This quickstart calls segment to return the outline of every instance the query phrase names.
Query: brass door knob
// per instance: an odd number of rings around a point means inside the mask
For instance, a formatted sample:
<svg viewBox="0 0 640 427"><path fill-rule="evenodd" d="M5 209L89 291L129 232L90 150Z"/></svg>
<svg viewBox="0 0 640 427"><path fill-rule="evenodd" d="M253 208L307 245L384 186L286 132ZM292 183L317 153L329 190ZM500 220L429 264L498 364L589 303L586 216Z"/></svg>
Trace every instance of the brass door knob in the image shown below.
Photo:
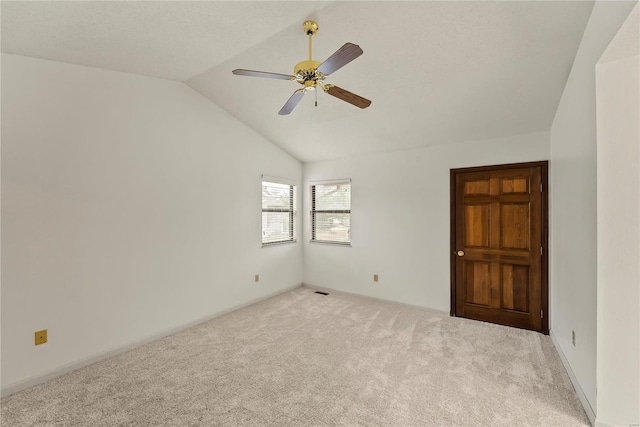
<svg viewBox="0 0 640 427"><path fill-rule="evenodd" d="M457 250L457 255L460 257L464 256L465 252L464 254L464 251L460 250L458 252Z"/></svg>

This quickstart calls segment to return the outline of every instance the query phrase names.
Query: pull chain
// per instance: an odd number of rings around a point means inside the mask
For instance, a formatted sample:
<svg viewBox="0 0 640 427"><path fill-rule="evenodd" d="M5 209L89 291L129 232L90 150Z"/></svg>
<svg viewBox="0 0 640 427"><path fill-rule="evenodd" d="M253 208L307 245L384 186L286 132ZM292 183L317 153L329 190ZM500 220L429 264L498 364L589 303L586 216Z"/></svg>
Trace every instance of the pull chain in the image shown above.
<svg viewBox="0 0 640 427"><path fill-rule="evenodd" d="M318 91L317 86L314 91L315 93L315 106L316 108L318 104L317 101L317 93Z"/></svg>

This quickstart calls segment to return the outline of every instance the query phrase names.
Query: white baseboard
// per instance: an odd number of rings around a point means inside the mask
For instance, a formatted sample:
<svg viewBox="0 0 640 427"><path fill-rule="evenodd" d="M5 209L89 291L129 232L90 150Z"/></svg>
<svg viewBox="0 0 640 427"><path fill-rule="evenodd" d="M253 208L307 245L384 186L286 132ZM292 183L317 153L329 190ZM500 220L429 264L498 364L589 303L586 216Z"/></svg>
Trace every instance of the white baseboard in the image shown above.
<svg viewBox="0 0 640 427"><path fill-rule="evenodd" d="M573 385L577 395L592 426L601 427L610 427L605 424L598 424L596 421L596 416L594 411L587 399L575 375L572 370L567 358L564 354L555 335L551 329L550 332L550 337L556 349Z"/></svg>
<svg viewBox="0 0 640 427"><path fill-rule="evenodd" d="M26 389L73 371L103 360L136 348L151 342L179 332L194 326L245 307L290 291L304 285L300 283L246 302L217 312L207 316L185 324L156 333L142 339L96 354L62 366L45 373L34 376L2 387L0 391L0 396L4 397Z"/></svg>
<svg viewBox="0 0 640 427"><path fill-rule="evenodd" d="M619 427L621 426L616 426L611 424L605 423L601 421L596 420L595 423L595 427Z"/></svg>
<svg viewBox="0 0 640 427"><path fill-rule="evenodd" d="M332 292L341 294L350 295L366 298L382 302L395 304L431 312L437 314L445 316L450 316L449 312L428 307L410 304L388 299L375 297L370 296L346 291L338 290L331 288L324 287L305 283L302 283L302 286L305 287L326 292Z"/></svg>

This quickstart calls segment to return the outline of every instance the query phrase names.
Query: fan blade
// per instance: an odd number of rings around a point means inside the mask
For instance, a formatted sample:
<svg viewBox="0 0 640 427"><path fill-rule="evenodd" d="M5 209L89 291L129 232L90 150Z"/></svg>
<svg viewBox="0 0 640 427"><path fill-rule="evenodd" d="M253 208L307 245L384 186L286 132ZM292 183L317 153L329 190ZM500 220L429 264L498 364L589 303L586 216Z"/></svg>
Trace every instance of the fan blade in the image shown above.
<svg viewBox="0 0 640 427"><path fill-rule="evenodd" d="M305 89L299 89L293 93L293 94L278 113L280 115L288 115L297 105L303 97L305 93Z"/></svg>
<svg viewBox="0 0 640 427"><path fill-rule="evenodd" d="M371 105L371 101L348 91L343 89L336 86L331 86L327 89L327 93L333 96L349 103L353 105L362 109L366 108Z"/></svg>
<svg viewBox="0 0 640 427"><path fill-rule="evenodd" d="M319 66L317 70L323 74L328 75L336 71L363 54L362 49L357 45L350 43L346 43Z"/></svg>
<svg viewBox="0 0 640 427"><path fill-rule="evenodd" d="M288 80L294 80L295 76L291 75L287 75L275 73L266 72L250 70L241 69L237 69L232 71L233 75L238 75L258 77L271 78L275 79Z"/></svg>

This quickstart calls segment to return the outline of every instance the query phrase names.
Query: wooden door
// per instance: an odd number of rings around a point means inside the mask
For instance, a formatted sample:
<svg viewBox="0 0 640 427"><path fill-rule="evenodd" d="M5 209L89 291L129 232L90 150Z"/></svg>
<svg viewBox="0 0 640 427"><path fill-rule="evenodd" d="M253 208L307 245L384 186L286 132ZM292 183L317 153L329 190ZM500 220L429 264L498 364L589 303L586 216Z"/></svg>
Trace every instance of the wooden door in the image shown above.
<svg viewBox="0 0 640 427"><path fill-rule="evenodd" d="M545 190L547 181L547 162L530 163L451 170L452 242L451 272L452 276L452 315L533 330L548 334L547 305L547 199Z"/></svg>

